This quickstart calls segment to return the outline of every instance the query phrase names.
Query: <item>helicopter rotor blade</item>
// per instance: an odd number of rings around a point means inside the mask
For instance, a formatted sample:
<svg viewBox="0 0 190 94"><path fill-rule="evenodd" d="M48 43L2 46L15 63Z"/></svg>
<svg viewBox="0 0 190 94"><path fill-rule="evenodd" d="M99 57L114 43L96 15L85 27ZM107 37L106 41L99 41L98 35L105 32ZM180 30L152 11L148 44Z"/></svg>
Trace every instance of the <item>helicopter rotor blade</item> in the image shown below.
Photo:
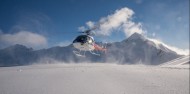
<svg viewBox="0 0 190 94"><path fill-rule="evenodd" d="M78 33L86 33L88 35L96 35L96 33L92 31L98 29L102 23L96 23L98 24L94 25L94 27L88 29L80 32Z"/></svg>

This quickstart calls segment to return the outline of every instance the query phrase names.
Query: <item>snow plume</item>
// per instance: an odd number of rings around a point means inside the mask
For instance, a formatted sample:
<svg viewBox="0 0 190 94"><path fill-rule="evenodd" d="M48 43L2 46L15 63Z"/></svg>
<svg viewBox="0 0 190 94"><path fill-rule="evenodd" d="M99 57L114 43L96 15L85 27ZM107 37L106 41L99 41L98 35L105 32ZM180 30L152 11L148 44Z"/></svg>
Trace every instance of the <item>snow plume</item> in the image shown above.
<svg viewBox="0 0 190 94"><path fill-rule="evenodd" d="M101 18L97 23L98 23L96 33L98 35L103 35L108 36L113 32L121 31L124 32L127 37L136 32L137 33L138 33L142 34L143 32L141 25L141 23L136 23L132 21L132 17L134 13L134 11L126 7L125 7L123 8L122 8L118 10L116 10L113 14L109 15L106 17ZM87 28L91 28L95 26L95 22L90 21L85 24L89 27ZM84 27L80 27L80 29L84 29Z"/></svg>
<svg viewBox="0 0 190 94"><path fill-rule="evenodd" d="M5 33L0 34L0 43L3 44L7 45L8 46L10 45L21 44L26 46L35 48L44 47L47 45L47 41L46 37L43 36L36 33L34 33L26 31L22 31L12 34L3 34Z"/></svg>
<svg viewBox="0 0 190 94"><path fill-rule="evenodd" d="M147 38L151 41L154 42L157 47L159 47L160 43L161 44L171 50L175 52L180 55L189 55L189 49L182 49L178 48L168 45L161 41L157 39L155 39Z"/></svg>
<svg viewBox="0 0 190 94"><path fill-rule="evenodd" d="M95 27L95 23L91 21L87 21L89 22L86 22L86 24L88 27L89 28L94 28ZM79 27L78 28L79 31L83 31L87 30L87 28L83 26Z"/></svg>

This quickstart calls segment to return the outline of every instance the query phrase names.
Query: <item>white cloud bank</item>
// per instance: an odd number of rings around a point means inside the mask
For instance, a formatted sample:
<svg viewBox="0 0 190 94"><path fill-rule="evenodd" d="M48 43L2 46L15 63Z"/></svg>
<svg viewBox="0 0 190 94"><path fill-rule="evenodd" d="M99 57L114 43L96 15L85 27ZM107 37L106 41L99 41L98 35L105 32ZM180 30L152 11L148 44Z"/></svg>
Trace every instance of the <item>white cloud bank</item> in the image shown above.
<svg viewBox="0 0 190 94"><path fill-rule="evenodd" d="M132 21L132 17L134 13L134 11L126 7L125 7L123 8L122 8L118 10L116 10L113 14L109 15L106 17L101 18L97 23L98 24L96 32L97 35L102 35L109 36L112 32L116 31L120 31L124 32L126 36L130 36L132 34L136 32L136 33L140 33L140 34L144 33L142 29L142 27L141 23L136 23ZM85 24L90 28L91 28L95 26L95 22L89 21ZM85 27L80 27L79 30L83 30L84 28Z"/></svg>
<svg viewBox="0 0 190 94"><path fill-rule="evenodd" d="M46 37L43 36L36 33L34 33L26 31L22 31L12 34L0 34L0 43L2 44L6 44L3 46L7 46L16 44L20 44L24 45L28 47L37 48L42 48L46 46L47 45L47 41Z"/></svg>

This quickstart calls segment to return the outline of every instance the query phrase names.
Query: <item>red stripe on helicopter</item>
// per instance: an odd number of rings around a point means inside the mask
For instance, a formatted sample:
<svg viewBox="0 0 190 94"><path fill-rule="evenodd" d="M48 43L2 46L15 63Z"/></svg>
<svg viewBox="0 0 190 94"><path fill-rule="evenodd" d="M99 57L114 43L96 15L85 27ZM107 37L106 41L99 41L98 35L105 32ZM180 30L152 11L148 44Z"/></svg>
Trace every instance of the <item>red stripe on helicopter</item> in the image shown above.
<svg viewBox="0 0 190 94"><path fill-rule="evenodd" d="M96 50L105 51L108 50L104 48L99 46L100 45L94 44L95 51Z"/></svg>

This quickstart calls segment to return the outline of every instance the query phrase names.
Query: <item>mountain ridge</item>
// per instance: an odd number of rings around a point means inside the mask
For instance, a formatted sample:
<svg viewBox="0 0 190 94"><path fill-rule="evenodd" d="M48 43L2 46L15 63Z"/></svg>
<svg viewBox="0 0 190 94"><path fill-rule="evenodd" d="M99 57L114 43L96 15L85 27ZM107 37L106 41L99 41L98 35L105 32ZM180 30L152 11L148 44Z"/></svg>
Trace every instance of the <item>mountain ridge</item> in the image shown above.
<svg viewBox="0 0 190 94"><path fill-rule="evenodd" d="M46 62L46 61L51 63L52 62L47 60L55 60L62 61L67 63L72 62L77 62L75 63L82 62L116 62L120 64L132 64L141 63L151 65L158 65L160 64L179 57L182 55L179 55L175 52L162 45L158 47L154 43L154 42L149 40L149 39L142 35L137 33L135 33L128 38L120 42L109 43L107 44L102 43L107 46L108 50L106 54L102 52L98 52L101 56L92 55L91 53L87 52L86 53L86 57L84 58L76 56L72 51L76 49L71 44L67 46L63 47L58 46L49 48L47 49L33 50L32 48L28 48L22 45L18 45L8 47L0 50L0 66L24 65L32 64L34 62L42 61ZM46 58L45 61L42 59ZM16 48L17 50L14 49Z"/></svg>

